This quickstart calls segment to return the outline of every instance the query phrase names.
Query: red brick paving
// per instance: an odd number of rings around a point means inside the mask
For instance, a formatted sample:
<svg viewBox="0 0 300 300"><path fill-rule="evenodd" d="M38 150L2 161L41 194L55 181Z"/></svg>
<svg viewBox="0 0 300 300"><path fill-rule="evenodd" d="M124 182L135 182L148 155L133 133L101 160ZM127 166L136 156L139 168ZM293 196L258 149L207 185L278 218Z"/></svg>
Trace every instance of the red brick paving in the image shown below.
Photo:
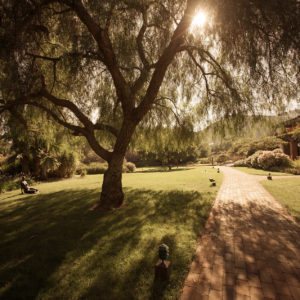
<svg viewBox="0 0 300 300"><path fill-rule="evenodd" d="M226 299L247 299L251 300L262 299L285 299L300 300L300 227L286 211L259 183L258 177L246 174L232 168L222 167L224 175L224 180L220 189L201 238L198 242L195 257L193 261L182 292L181 300L215 299L219 300Z"/></svg>

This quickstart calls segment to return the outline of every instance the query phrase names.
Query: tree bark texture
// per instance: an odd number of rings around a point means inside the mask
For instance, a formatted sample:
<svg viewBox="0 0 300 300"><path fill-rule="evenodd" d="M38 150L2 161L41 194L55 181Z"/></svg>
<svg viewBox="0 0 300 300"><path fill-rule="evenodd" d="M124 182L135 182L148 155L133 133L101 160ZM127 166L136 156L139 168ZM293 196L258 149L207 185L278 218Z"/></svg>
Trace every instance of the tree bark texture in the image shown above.
<svg viewBox="0 0 300 300"><path fill-rule="evenodd" d="M107 171L105 172L102 186L102 190L100 198L99 207L106 209L112 209L120 207L124 201L124 194L122 188L122 172L123 162L124 156L120 155L114 158L109 162Z"/></svg>
<svg viewBox="0 0 300 300"><path fill-rule="evenodd" d="M117 208L123 205L124 199L124 194L122 188L122 173L123 163L125 156L126 151L128 147L133 133L136 127L137 123L131 120L124 120L120 133L117 139L110 159L108 162L108 168L104 175L101 194L99 203L96 208L111 209Z"/></svg>

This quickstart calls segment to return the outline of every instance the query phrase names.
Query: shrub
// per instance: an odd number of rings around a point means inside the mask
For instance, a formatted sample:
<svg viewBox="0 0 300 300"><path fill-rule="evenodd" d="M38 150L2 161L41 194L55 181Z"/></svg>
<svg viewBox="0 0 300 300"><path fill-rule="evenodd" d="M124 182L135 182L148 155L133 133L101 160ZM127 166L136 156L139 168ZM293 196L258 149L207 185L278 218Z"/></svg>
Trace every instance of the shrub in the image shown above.
<svg viewBox="0 0 300 300"><path fill-rule="evenodd" d="M0 172L1 174L10 175L15 175L21 172L22 170L21 161L18 159L8 159L2 163L0 167Z"/></svg>
<svg viewBox="0 0 300 300"><path fill-rule="evenodd" d="M248 166L246 162L247 161L242 159L240 160L235 161L233 166L236 167L244 167Z"/></svg>
<svg viewBox="0 0 300 300"><path fill-rule="evenodd" d="M72 176L76 169L77 162L76 155L72 152L67 153L66 151L58 158L60 165L55 173L56 173L57 176L61 178L70 177Z"/></svg>
<svg viewBox="0 0 300 300"><path fill-rule="evenodd" d="M107 164L105 163L96 162L92 163L90 165L86 166L86 170L87 174L104 174L107 169Z"/></svg>
<svg viewBox="0 0 300 300"><path fill-rule="evenodd" d="M262 156L263 152L264 151L258 151L251 156L246 159L246 161L248 165L253 167L254 168L260 168L259 162L258 160L261 154Z"/></svg>
<svg viewBox="0 0 300 300"><path fill-rule="evenodd" d="M300 141L300 128L298 128L294 130L292 136L293 139L297 141Z"/></svg>
<svg viewBox="0 0 300 300"><path fill-rule="evenodd" d="M294 168L289 168L285 170L285 172L290 173L294 175L300 175L300 169Z"/></svg>
<svg viewBox="0 0 300 300"><path fill-rule="evenodd" d="M291 166L291 161L289 157L283 153L281 149L276 149L272 151L258 151L254 154L246 159L246 163L252 167L255 168L261 168L265 170L272 170L270 169L276 170L273 168L281 168Z"/></svg>
<svg viewBox="0 0 300 300"><path fill-rule="evenodd" d="M14 176L3 176L0 180L0 193L4 193L6 191L10 191L20 189L20 185L21 179L19 176L12 177ZM30 178L26 176L26 180L30 186L32 184L35 182Z"/></svg>
<svg viewBox="0 0 300 300"><path fill-rule="evenodd" d="M208 157L203 157L205 158L200 158L198 161L198 163L203 164L210 164L211 163L211 159Z"/></svg>
<svg viewBox="0 0 300 300"><path fill-rule="evenodd" d="M276 166L276 161L274 153L273 153L269 151L263 151L263 153L259 155L258 156L256 161L258 164L259 165L254 165L252 164L254 168L259 168L259 167L265 170L267 170L271 168L272 167Z"/></svg>
<svg viewBox="0 0 300 300"><path fill-rule="evenodd" d="M216 162L219 163L224 163L230 159L228 155L224 154L221 154L216 157Z"/></svg>
<svg viewBox="0 0 300 300"><path fill-rule="evenodd" d="M131 162L127 162L126 165L126 167L129 173L130 172L131 174L131 172L135 172L136 168L135 164Z"/></svg>
<svg viewBox="0 0 300 300"><path fill-rule="evenodd" d="M85 177L87 173L87 170L85 169L83 169L80 174L81 177Z"/></svg>
<svg viewBox="0 0 300 300"><path fill-rule="evenodd" d="M286 169L285 171L292 174L296 175L300 175L300 160L296 160L292 162L291 168Z"/></svg>
<svg viewBox="0 0 300 300"><path fill-rule="evenodd" d="M234 155L243 156L245 157L253 155L255 153L260 150L266 150L271 151L277 148L282 144L287 143L274 136L270 136L272 137L266 137L258 139L243 139L238 141L234 143L230 150L228 152L230 156Z"/></svg>
<svg viewBox="0 0 300 300"><path fill-rule="evenodd" d="M87 165L83 163L79 163L77 167L75 173L78 175L82 175L80 174L84 171L86 172L88 166Z"/></svg>

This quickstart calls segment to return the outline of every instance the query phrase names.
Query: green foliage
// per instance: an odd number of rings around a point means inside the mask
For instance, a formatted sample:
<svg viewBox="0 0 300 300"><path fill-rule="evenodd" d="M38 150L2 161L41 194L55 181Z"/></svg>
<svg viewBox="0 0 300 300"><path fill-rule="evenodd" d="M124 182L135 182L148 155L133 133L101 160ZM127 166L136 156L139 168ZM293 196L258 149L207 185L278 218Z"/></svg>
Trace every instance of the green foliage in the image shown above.
<svg viewBox="0 0 300 300"><path fill-rule="evenodd" d="M130 173L135 172L136 168L135 164L131 162L126 162L127 173L128 172Z"/></svg>
<svg viewBox="0 0 300 300"><path fill-rule="evenodd" d="M20 188L20 182L19 182L14 179L8 177L4 177L0 179L0 193L3 193L7 191L15 190Z"/></svg>
<svg viewBox="0 0 300 300"><path fill-rule="evenodd" d="M94 162L86 166L86 168L85 168L87 172L87 174L104 174L107 169L107 163Z"/></svg>
<svg viewBox="0 0 300 300"><path fill-rule="evenodd" d="M272 170L272 168L276 168L277 167L282 168L291 166L292 162L288 156L283 153L281 149L276 149L272 151L258 151L254 154L246 159L246 164L254 168L260 168L266 170Z"/></svg>
<svg viewBox="0 0 300 300"><path fill-rule="evenodd" d="M235 161L233 165L235 166L233 167L247 167L248 165L245 159L242 159Z"/></svg>
<svg viewBox="0 0 300 300"><path fill-rule="evenodd" d="M59 158L59 166L57 170L55 172L60 178L71 177L74 173L76 169L77 163L77 158L75 153L71 152L64 151L62 155Z"/></svg>
<svg viewBox="0 0 300 300"><path fill-rule="evenodd" d="M295 129L292 133L292 139L298 141L296 142L300 142L300 128Z"/></svg>
<svg viewBox="0 0 300 300"><path fill-rule="evenodd" d="M203 164L210 164L211 162L211 158L207 157L205 158L200 158L198 161L198 163Z"/></svg>
<svg viewBox="0 0 300 300"><path fill-rule="evenodd" d="M9 191L16 190L20 189L21 176L6 176L6 175L0 177L0 193L3 193ZM34 183L34 181L32 178L28 177L27 176L26 180L28 183L30 185Z"/></svg>
<svg viewBox="0 0 300 300"><path fill-rule="evenodd" d="M15 175L21 172L22 171L21 160L16 158L18 157L16 155L12 155L7 159L0 163L0 173L4 175Z"/></svg>
<svg viewBox="0 0 300 300"><path fill-rule="evenodd" d="M286 171L287 172L288 172L295 175L300 175L300 160L294 160L292 163L291 168L287 168Z"/></svg>
<svg viewBox="0 0 300 300"><path fill-rule="evenodd" d="M156 126L149 131L140 129L135 146L136 150L139 155L139 161L143 161L152 164L156 162L162 165L171 166L183 164L189 162L196 162L200 155L206 155L208 151L204 145L198 143L198 135L193 132L193 128L186 124L181 127L178 125L172 128L167 128L160 126Z"/></svg>
<svg viewBox="0 0 300 300"><path fill-rule="evenodd" d="M31 174L37 178L45 179L49 176L62 177L66 177L71 176L77 159L80 147L78 144L78 138L71 137L67 130L48 119L47 115L38 111L32 107L28 107L23 113L30 120L30 124L26 127L17 120L11 117L7 120L5 130L5 141L12 141L11 151L14 155L14 164L19 168L13 169L13 163L10 168L4 171L8 174L16 174L22 171L24 174Z"/></svg>
<svg viewBox="0 0 300 300"><path fill-rule="evenodd" d="M234 143L230 150L229 149L228 154L232 156L235 155L246 157L250 156L251 155L260 150L273 150L279 147L280 147L280 145L286 143L280 139L276 137L264 137L266 138L254 139L242 139Z"/></svg>
<svg viewBox="0 0 300 300"><path fill-rule="evenodd" d="M228 155L224 154L221 154L216 157L216 162L219 163L225 163L225 162L230 160L230 157Z"/></svg>

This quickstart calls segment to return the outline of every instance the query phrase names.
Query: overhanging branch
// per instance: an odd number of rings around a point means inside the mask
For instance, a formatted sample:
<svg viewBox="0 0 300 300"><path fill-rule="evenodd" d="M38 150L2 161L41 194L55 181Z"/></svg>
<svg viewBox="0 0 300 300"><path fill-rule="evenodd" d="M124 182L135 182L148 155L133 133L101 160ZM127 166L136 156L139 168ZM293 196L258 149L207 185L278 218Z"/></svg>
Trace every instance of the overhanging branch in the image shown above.
<svg viewBox="0 0 300 300"><path fill-rule="evenodd" d="M102 29L95 21L84 6L81 0L74 0L70 6L78 16L82 23L86 26L88 30L92 35L96 42L103 57L103 63L105 64L111 75L115 86L117 95L121 102L124 113L129 113L134 107L134 98L131 94L131 91L124 78L118 66L117 60L113 48L112 43L109 36L107 29Z"/></svg>
<svg viewBox="0 0 300 300"><path fill-rule="evenodd" d="M112 126L106 124L98 123L93 125L95 130L100 130L107 131L114 135L116 137L117 137L119 133L117 129Z"/></svg>

